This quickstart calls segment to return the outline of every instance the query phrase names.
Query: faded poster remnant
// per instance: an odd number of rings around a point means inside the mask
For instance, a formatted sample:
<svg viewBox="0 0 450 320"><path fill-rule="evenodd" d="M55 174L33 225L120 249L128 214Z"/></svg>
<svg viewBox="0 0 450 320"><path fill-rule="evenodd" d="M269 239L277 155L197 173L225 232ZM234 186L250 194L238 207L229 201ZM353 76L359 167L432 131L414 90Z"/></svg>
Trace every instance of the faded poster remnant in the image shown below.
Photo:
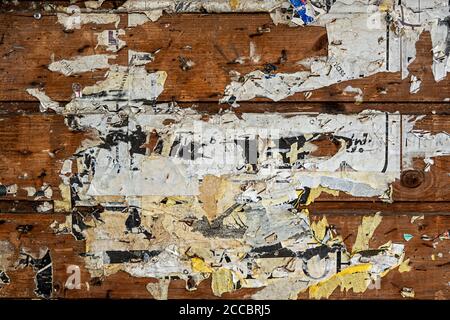
<svg viewBox="0 0 450 320"><path fill-rule="evenodd" d="M97 44L96 48L100 46L104 47L107 51L117 52L121 49L126 45L126 42L120 39L119 37L125 35L125 31L123 29L120 29L116 30L105 30L100 33L97 33Z"/></svg>
<svg viewBox="0 0 450 320"><path fill-rule="evenodd" d="M45 248L40 250L39 254L36 258L25 250L20 251L21 258L18 262L18 267L24 268L25 267L31 266L36 273L35 276L35 285L36 287L34 291L36 296L47 299L51 298L53 290L53 272L52 261L49 249Z"/></svg>
<svg viewBox="0 0 450 320"><path fill-rule="evenodd" d="M97 55L83 56L78 57L68 60L63 60L52 62L49 66L50 71L62 73L63 75L68 76L75 74L93 71L99 69L105 69L110 67L108 60L117 58L113 55L108 55L101 54Z"/></svg>
<svg viewBox="0 0 450 320"><path fill-rule="evenodd" d="M400 176L400 147L417 119L395 113L367 111L357 115L307 114L242 114L239 118L232 113L210 116L206 119L192 109L179 109L175 104L158 104L146 107L144 103L137 108L124 105L113 113L103 110L100 114L67 114L68 126L76 130L96 130L98 137L76 150L77 168L70 178L71 196L76 207L72 217L63 224L55 227L58 232L71 232L75 237L86 241L86 266L93 277L108 276L121 270L137 277L153 277L160 280L146 287L155 298L166 299L168 277L184 278L188 290L195 290L199 283L211 277L213 293L218 296L243 288L262 288L253 297L259 299L292 298L309 289L310 297L318 299L329 296L337 288L363 293L372 283L403 263L404 249L402 244L390 243L374 249L370 247L370 239L381 220L381 215L363 217L353 249L348 250L340 237L333 233L325 219L318 223L310 223L309 212L301 207L310 203L322 192L344 192L352 195L369 197L376 196L389 200L391 195L390 184ZM328 138L338 148L328 155L314 156L318 147L315 142ZM404 148L403 159L414 156L413 149ZM78 211L77 206L91 206L91 213ZM150 136L157 138L147 147ZM432 140L439 136L430 134Z"/></svg>
<svg viewBox="0 0 450 320"><path fill-rule="evenodd" d="M7 273L7 270L12 267L13 264L12 261L14 253L13 251L14 249L12 245L9 241L3 240L1 241L0 242L0 289L4 286L8 285L10 282L10 278Z"/></svg>
<svg viewBox="0 0 450 320"><path fill-rule="evenodd" d="M400 72L403 80L409 75L408 66L414 61L416 54L415 45L423 31L431 31L433 50L433 71L436 82L442 80L446 75L450 65L448 45L448 32L449 6L442 1L430 1L417 8L414 1L390 2L384 1L380 4L374 1L368 5L359 1L346 1L338 0L331 3L297 0L291 1L294 6L294 18L289 21L326 27L328 40L328 55L324 57L307 58L298 63L309 70L290 73L278 73L256 70L233 80L226 88L221 102L237 106L239 101L251 100L256 97L264 97L278 101L299 92L306 92L346 81L370 76L382 72ZM421 83L412 79L411 93L418 92ZM309 10L311 2L322 9L318 11Z"/></svg>
<svg viewBox="0 0 450 320"><path fill-rule="evenodd" d="M75 5L71 5L64 9L64 13L57 13L58 24L59 23L63 25L65 30L79 29L85 24L114 24L116 29L120 21L120 16L116 14L112 13L82 13L80 7Z"/></svg>
<svg viewBox="0 0 450 320"><path fill-rule="evenodd" d="M60 106L58 102L54 101L49 97L46 95L44 91L34 88L30 89L27 89L27 92L38 99L40 103L40 110L41 112L45 112L50 109L55 111L58 112L60 111Z"/></svg>
<svg viewBox="0 0 450 320"><path fill-rule="evenodd" d="M52 109L63 115L70 130L91 132L73 155L62 163L60 174L62 201L53 203L54 209L70 211L65 221L51 223L56 234L72 234L75 239L85 243L84 263L92 277L104 277L123 271L133 276L156 278L144 287L156 299L167 299L171 279L184 279L188 291L196 290L200 283L209 279L213 295L222 296L241 288L260 289L252 297L256 299L296 299L299 293L308 291L312 299L328 298L337 288L362 292L397 267L403 272L408 271L403 244L390 242L374 248L370 241L383 219L379 212L363 217L353 247L348 248L341 237L325 218L318 221L311 220L307 206L324 193L333 196L346 195L392 201L392 183L400 178L402 169L411 166L413 159L419 157L430 167L435 157L449 154L450 146L447 132L434 133L414 130L415 123L423 118L370 110L355 114L309 113L271 114L222 112L207 115L190 108L181 108L175 103L156 103L163 91L167 75L166 71L147 71L156 54L128 49L128 65L109 65L110 55L78 57L53 62L48 68L65 76L107 68L106 76L95 84L83 88L79 85L72 100L63 106L57 105L40 90L27 91L40 100L43 110ZM257 70L241 76L234 72L233 82L226 88L222 101L235 105L241 101L263 96L278 101L298 92L307 92L344 81L365 77L381 72L400 72L406 78L408 65L415 58L414 46L421 32L446 14L436 3L428 3L422 11L424 20L413 29L405 18L416 18L416 11L410 9L409 0L402 4L370 2L370 10L361 1L127 1L120 9L129 13L129 25L136 25L156 19L164 12L270 12L277 12L281 8L288 8L289 24L326 26L329 44L327 56L301 60L302 71L276 74L273 69ZM22 265L36 268L37 296L50 297L52 282L51 258L48 249L36 258L23 252ZM115 53L126 45L119 38L125 30L105 30L98 34L98 44ZM253 40L244 61L258 63L261 57ZM362 103L364 91L348 85L343 91ZM188 58L179 56L180 67L186 71L193 67ZM53 210L52 204L43 202L42 212ZM76 20L67 18L64 22L72 27Z"/></svg>

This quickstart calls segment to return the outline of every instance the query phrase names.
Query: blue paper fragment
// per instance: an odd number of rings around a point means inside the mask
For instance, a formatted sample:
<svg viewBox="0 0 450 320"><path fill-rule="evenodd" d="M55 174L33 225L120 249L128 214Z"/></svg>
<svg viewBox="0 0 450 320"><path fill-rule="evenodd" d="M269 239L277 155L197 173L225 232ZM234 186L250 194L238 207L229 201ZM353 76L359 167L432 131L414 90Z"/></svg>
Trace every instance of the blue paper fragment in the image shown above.
<svg viewBox="0 0 450 320"><path fill-rule="evenodd" d="M403 236L404 240L409 241L413 238L413 235L409 234L406 234L406 232Z"/></svg>
<svg viewBox="0 0 450 320"><path fill-rule="evenodd" d="M314 18L308 15L306 11L306 1L308 0L290 0L290 2L294 7L294 17L298 17L306 24L308 24L314 21Z"/></svg>

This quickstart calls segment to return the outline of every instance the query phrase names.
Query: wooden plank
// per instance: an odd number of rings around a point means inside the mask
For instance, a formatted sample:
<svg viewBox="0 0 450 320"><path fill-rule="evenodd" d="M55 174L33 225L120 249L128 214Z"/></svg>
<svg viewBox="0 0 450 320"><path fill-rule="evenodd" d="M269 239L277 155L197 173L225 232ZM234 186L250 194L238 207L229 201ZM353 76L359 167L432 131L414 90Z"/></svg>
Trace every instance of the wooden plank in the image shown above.
<svg viewBox="0 0 450 320"><path fill-rule="evenodd" d="M16 183L20 187L29 187L40 188L45 182L53 186L54 196L59 198L59 186L61 182L59 176L62 162L73 154L80 145L81 141L86 137L85 133L71 132L64 123L64 118L59 115L36 114L28 116L2 116L0 123L0 181L4 184L11 184ZM13 199L24 199L33 200L28 198L26 190L19 190L19 195Z"/></svg>
<svg viewBox="0 0 450 320"><path fill-rule="evenodd" d="M68 77L47 70L52 54L56 60L81 55L110 53L96 46L96 32L116 28L112 25L85 25L81 30L65 31L56 21L55 13L43 11L44 3L25 0L16 5L12 2L0 4L0 152L0 184L18 184L19 190L17 196L0 196L0 241L8 241L14 247L12 261L18 261L20 248L36 253L43 248L50 248L53 264L53 298L152 298L145 286L156 279L133 277L123 271L102 279L91 278L82 257L86 250L84 241L78 241L71 235L55 235L49 226L55 221L63 222L70 213L38 212L38 207L45 201L53 202L62 198L58 186L61 182L59 175L62 162L73 154L90 133L69 131L62 116L52 112L41 113L35 98L26 93L26 88L42 88L53 99L64 103L72 99L72 83L79 83L84 87L103 79L106 70ZM307 57L327 55L327 41L326 28L274 26L268 14L199 14L165 15L156 22L133 28L126 28L127 15L122 13L119 27L127 30L122 38L127 44L110 63L127 64L127 49L157 53L156 60L145 67L150 71L163 70L169 74L159 101L177 101L181 107L193 107L207 117L228 109L239 116L244 113L289 113L296 112L353 114L368 110L427 116L416 124L415 128L437 133L449 131L450 126L449 77L436 84L431 71L431 41L429 33L425 32L417 44L417 57L408 70L422 80L421 90L413 95L409 93L410 85L409 78L402 81L399 73L383 73L317 90L307 99L301 92L277 103L261 98L241 103L237 109L218 103L230 78L229 71L236 70L243 74L262 68L269 63L277 66L277 72L294 72L300 70L297 62ZM380 289L371 289L361 293L335 291L330 299L402 299L400 292L403 287L414 288L416 299L450 299L449 241L438 237L450 229L450 192L449 157L435 157L430 171L424 172L423 182L416 188L407 187L399 180L393 184L393 203L385 203L376 198L359 198L340 193L337 198L324 193L308 207L312 222L325 217L342 237L347 248L352 248L362 216L381 212L383 219L370 242L370 247L375 248L389 241L404 244L413 271L403 273L393 270L383 277ZM23 269L11 267L6 271L12 283L0 287L0 298L35 298L35 272L29 267ZM195 292L187 292L184 281L172 279L169 290L169 299L217 299L212 293L210 280L203 281ZM81 268L81 290L70 290L63 287L68 277L67 268L71 264ZM23 187L39 188L45 184L52 186L53 194L50 199L29 197ZM259 289L243 289L221 296L226 299L247 299ZM235 58L248 56L251 41L261 59L257 62L234 63ZM364 102L356 103L353 95L344 94L344 88L350 84L363 90ZM334 146L319 140L319 154L332 154ZM180 57L191 59L196 63L191 70L181 70ZM124 1L107 1L100 10L119 7ZM422 172L426 164L420 159L415 159L414 168ZM257 33L259 27L269 28L271 32ZM71 3L67 1L49 1L66 6ZM423 219L412 222L411 217L422 215ZM406 242L404 234L412 234L412 240ZM308 299L308 293L301 293L299 299ZM34 13L43 14L39 20L33 17ZM431 241L425 240L424 235L431 237ZM287 59L281 63L282 54Z"/></svg>
<svg viewBox="0 0 450 320"><path fill-rule="evenodd" d="M129 29L123 38L127 43L128 47L138 51L153 52L160 49L155 61L147 66L150 70L165 70L168 76L160 101L217 101L222 97L225 87L230 81L229 72L235 70L243 74L262 68L268 63L277 64L279 72L293 72L300 69L296 62L307 57L326 55L327 39L325 28L317 27L293 28L284 25L274 26L268 14L219 14L213 15L185 14L171 16L165 15L156 22ZM114 27L110 25L85 25L82 29L67 33L56 21L56 16L44 16L39 20L26 16L2 13L0 17L0 80L2 84L0 91L0 101L31 101L35 100L25 90L31 87L42 87L52 99L60 101L69 101L72 94L72 83L76 82L84 86L92 85L103 77L106 70L69 77L50 72L47 68L52 54L58 59L106 52L96 46L96 32ZM314 91L308 101L354 101L354 96L342 93L347 84L364 89L364 101L425 101L442 102L448 95L450 83L448 79L435 83L431 72L430 35L425 32L417 44L417 58L409 68L411 72L422 79L422 88L417 94L409 95L409 79L401 81L399 73L384 73L353 81L342 83ZM248 56L250 41L255 43L257 53L262 56L258 63L237 64L232 62L240 56ZM195 66L190 70L185 71L180 68L179 57L185 57L195 61ZM112 63L127 64L127 49L122 49ZM260 26L269 26L272 31L258 36L252 36ZM285 99L289 101L305 101L305 96L300 93ZM287 52L287 62L278 64L279 59L283 50ZM126 28L126 16L122 16L120 27ZM387 89L388 94L380 94Z"/></svg>
<svg viewBox="0 0 450 320"><path fill-rule="evenodd" d="M393 113L400 112L405 115L450 115L450 102L391 102L393 103L367 102L358 103L350 102L334 102L330 101L318 102L301 101L297 102L293 101L283 101L275 103L271 102L241 102L239 108L234 108L230 106L211 102L200 102L195 103L187 102L181 102L177 103L180 108L191 108L200 112L213 115L228 110L232 111L238 115L244 113L267 113L271 112L284 113L309 112L307 113L351 114L359 113L365 110L373 110ZM39 107L39 102L32 102L18 101L14 102L6 101L0 101L0 115L22 114L41 114ZM52 115L53 111L50 110L46 112Z"/></svg>
<svg viewBox="0 0 450 320"><path fill-rule="evenodd" d="M62 116L53 114L36 114L25 115L4 115L0 117L0 171L0 182L7 185L16 183L21 188L32 186L39 189L45 182L52 186L54 193L53 199L59 199L60 170L63 161L71 156L77 149L82 141L88 137L90 133L76 132L70 131L65 124ZM447 174L450 157L436 157L434 164L429 172L424 172L424 179L422 184L416 188L404 187L400 181L395 182L393 186L394 190L393 197L394 201L416 201L423 198L429 201L450 201L450 178ZM445 131L450 125L450 117L443 115L430 115L417 123L417 128L434 132ZM324 194L317 200L330 201L380 201L376 198L361 198L349 196L341 192L338 198ZM21 189L16 197L2 197L6 200L33 200L26 196L26 191ZM424 162L419 159L415 161L415 168L422 171L425 166Z"/></svg>
<svg viewBox="0 0 450 320"><path fill-rule="evenodd" d="M31 214L0 214L0 240L8 240L13 245L16 254L20 248L27 248L35 252L44 247L50 247L54 271L54 297L67 298L138 298L147 299L152 297L145 288L147 283L155 280L148 278L134 278L123 272L101 279L91 279L79 254L84 252L84 242L75 240L71 235L54 235L48 226L55 220L63 222L65 217L60 214L41 215ZM414 224L410 222L411 215L400 215L386 209L383 213L383 218L370 243L371 247L376 247L390 240L397 243L405 243L406 258L410 258L411 272L402 273L395 269L381 279L381 289L369 289L365 293L341 292L337 290L332 294L331 299L401 299L400 290L404 287L410 287L414 289L417 299L450 299L450 292L448 284L449 272L448 268L450 244L448 240L422 241L421 235L437 236L450 228L450 215L439 215L427 216ZM0 289L0 297L34 298L34 272L29 268L7 271L12 283ZM325 214L329 223L335 225L347 247L351 248L355 240L358 227L362 217L354 214L327 214L327 210L317 211L313 209L311 220L319 219ZM186 291L184 281L175 280L170 283L169 298L210 299L217 299L212 294L209 281L203 282L196 291L190 292ZM69 290L63 288L68 276L66 269L71 264L81 267L81 290ZM246 289L223 295L223 299L238 299L247 298L257 290ZM20 225L30 225L34 227L27 234L18 231ZM404 232L413 235L413 239L407 243L403 238ZM299 294L299 299L308 299L308 294ZM432 242L436 242L434 249ZM437 256L442 252L442 257ZM432 260L431 255L436 257Z"/></svg>

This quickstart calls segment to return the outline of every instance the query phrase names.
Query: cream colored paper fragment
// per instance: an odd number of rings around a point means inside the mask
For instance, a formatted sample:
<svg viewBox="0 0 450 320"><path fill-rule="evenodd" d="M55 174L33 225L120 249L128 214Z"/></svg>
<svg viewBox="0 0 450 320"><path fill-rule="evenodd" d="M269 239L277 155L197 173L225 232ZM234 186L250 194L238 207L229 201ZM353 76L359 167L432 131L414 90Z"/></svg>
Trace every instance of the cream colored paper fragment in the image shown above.
<svg viewBox="0 0 450 320"><path fill-rule="evenodd" d="M108 13L81 13L76 10L73 14L57 13L58 24L59 23L63 25L65 30L81 29L82 25L89 24L97 24L101 25L110 24L114 24L117 29L120 19L120 15L116 14Z"/></svg>
<svg viewBox="0 0 450 320"><path fill-rule="evenodd" d="M96 33L97 38L97 42L96 49L100 46L105 48L105 50L113 52L117 52L121 49L126 45L126 42L120 39L119 37L125 35L125 30L121 29L117 29L119 30L105 30L99 33Z"/></svg>
<svg viewBox="0 0 450 320"><path fill-rule="evenodd" d="M365 216L362 218L362 222L358 229L357 237L352 249L353 253L369 249L369 242L379 224L381 223L382 217L379 212L372 216Z"/></svg>
<svg viewBox="0 0 450 320"><path fill-rule="evenodd" d="M108 60L110 59L114 59L117 57L114 55L99 54L97 55L81 56L77 57L67 60L65 59L53 62L48 67L50 71L62 73L63 75L68 76L75 74L83 73L101 69L105 69L110 67Z"/></svg>
<svg viewBox="0 0 450 320"><path fill-rule="evenodd" d="M204 176L204 178L199 188L200 193L199 196L199 200L202 201L202 206L209 220L211 221L218 217L222 213L228 208L235 203L234 197L239 193L239 187L236 185L234 185L225 178L211 175Z"/></svg>
<svg viewBox="0 0 450 320"><path fill-rule="evenodd" d="M220 268L212 274L212 285L211 283L213 294L216 296L220 297L224 293L232 292L234 290L233 279L233 274L231 270L224 268Z"/></svg>
<svg viewBox="0 0 450 320"><path fill-rule="evenodd" d="M96 0L93 0L89 1L85 1L84 4L87 9L96 9L100 8L105 0L100 0L94 1Z"/></svg>
<svg viewBox="0 0 450 320"><path fill-rule="evenodd" d="M168 291L170 283L170 279L160 279L156 282L152 282L147 284L146 287L149 292L153 297L154 299L159 300L167 300L168 298Z"/></svg>
<svg viewBox="0 0 450 320"><path fill-rule="evenodd" d="M166 71L159 71L152 73L148 73L144 67L136 66L127 67L121 66L112 66L105 79L92 86L86 87L82 90L83 95L92 95L101 92L115 92L105 98L109 99L113 98L115 94L120 95L121 99L135 100L139 99L154 100L162 93L167 75Z"/></svg>
<svg viewBox="0 0 450 320"><path fill-rule="evenodd" d="M403 261L399 266L398 271L401 273L407 272L411 271L412 267L409 265L410 261L410 259L407 259Z"/></svg>
<svg viewBox="0 0 450 320"><path fill-rule="evenodd" d="M62 199L63 200L55 200L53 201L54 205L54 211L57 212L71 212L71 197L70 186L62 183L59 186L60 191Z"/></svg>
<svg viewBox="0 0 450 320"><path fill-rule="evenodd" d="M40 110L41 112L45 112L49 110L53 110L57 112L60 112L60 106L58 102L54 101L49 97L46 95L44 91L39 89L33 88L26 90L28 94L32 95L33 96L39 100L40 104Z"/></svg>

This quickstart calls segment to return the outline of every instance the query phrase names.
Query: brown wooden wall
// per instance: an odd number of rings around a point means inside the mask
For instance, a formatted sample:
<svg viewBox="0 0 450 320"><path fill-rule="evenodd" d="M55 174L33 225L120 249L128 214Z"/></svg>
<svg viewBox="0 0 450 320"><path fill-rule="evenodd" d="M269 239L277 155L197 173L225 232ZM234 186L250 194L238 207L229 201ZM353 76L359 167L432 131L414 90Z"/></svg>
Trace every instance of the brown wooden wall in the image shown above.
<svg viewBox="0 0 450 320"><path fill-rule="evenodd" d="M46 94L60 102L70 101L74 81L84 86L95 84L104 73L100 71L69 77L47 70L52 53L57 60L79 54L107 53L96 45L95 33L113 27L109 25L86 25L72 32L64 32L53 14L44 14L40 20L33 18L34 11L23 3L18 6L4 5L0 17L0 182L5 185L16 184L20 187L33 186L38 188L47 182L53 189L53 200L60 200L59 175L62 161L74 153L87 133L73 132L67 128L61 115L39 112L39 103L24 90L32 87L45 89ZM123 39L137 51L153 52L159 49L154 62L146 67L150 70L165 70L169 75L159 101L178 101L182 107L195 103L200 111L213 114L226 105L217 105L229 80L229 71L236 70L244 74L273 62L283 73L297 70L296 61L315 55L326 55L327 39L325 27L292 28L284 25L274 26L268 14L197 14L165 15L157 21L128 30ZM336 290L331 299L401 299L400 290L404 287L413 287L418 299L450 299L449 241L437 238L450 228L450 194L449 157L439 157L418 187L411 188L401 181L394 182L393 204L387 204L375 199L357 198L342 194L338 197L323 195L310 206L311 215L316 218L325 215L330 223L337 226L347 245L354 242L362 215L380 211L384 217L372 240L375 246L389 241L403 241L403 234L408 233L415 237L406 244L406 257L410 258L412 271L404 273L390 272L382 281L382 287L359 294ZM450 94L450 78L435 83L431 70L431 37L426 31L417 44L417 58L410 67L411 73L421 76L422 87L418 94L409 94L409 79L401 80L399 73L384 73L353 81L350 85L364 89L364 102L356 104L352 95L344 94L343 89L350 83L342 83L314 91L308 100L302 92L276 103L264 98L242 103L235 113L311 111L348 114L370 109L427 116L418 123L418 128L435 132L450 131L450 102L443 102ZM54 297L69 298L152 298L145 286L151 279L135 278L121 272L103 279L91 279L80 256L84 249L84 241L77 241L70 235L55 235L50 227L53 220L64 221L64 213L39 213L36 208L43 200L35 200L20 189L17 195L0 197L0 240L8 240L16 249L26 247L36 250L43 246L49 247L53 258L54 278ZM34 298L34 271L30 268L7 271L12 283L0 289L0 297ZM169 292L170 298L214 298L207 280L196 292L186 292L183 281L172 281ZM68 264L80 265L82 269L82 290L64 290ZM258 63L234 64L233 59L248 54L250 41L254 42L261 58ZM223 298L245 298L255 290L240 290L231 294L225 294ZM193 60L196 65L190 70L181 70L179 56ZM127 64L126 49L117 53L116 64ZM411 216L425 215L425 219L410 223ZM269 33L257 33L258 27L270 27ZM424 163L418 160L415 164L417 170L423 170ZM126 15L122 16L120 27L126 29ZM286 52L287 60L280 63L281 52ZM421 240L424 234L431 236L435 241ZM23 226L30 226L25 232Z"/></svg>

